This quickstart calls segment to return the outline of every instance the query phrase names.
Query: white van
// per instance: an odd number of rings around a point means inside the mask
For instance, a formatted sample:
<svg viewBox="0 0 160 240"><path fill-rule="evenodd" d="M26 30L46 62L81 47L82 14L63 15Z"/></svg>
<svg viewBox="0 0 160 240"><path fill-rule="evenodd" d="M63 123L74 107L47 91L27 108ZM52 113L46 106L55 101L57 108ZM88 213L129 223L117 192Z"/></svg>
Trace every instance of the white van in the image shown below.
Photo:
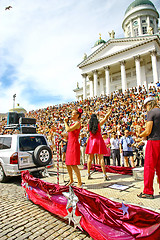
<svg viewBox="0 0 160 240"><path fill-rule="evenodd" d="M25 170L29 170L29 172L37 172L42 173L40 172L45 170L45 169L53 166L52 153L52 152L46 139L44 135L40 134L15 134L11 135L8 134L4 135L0 135L0 182L4 182L7 181L8 177L13 176L17 176L21 174L21 172Z"/></svg>

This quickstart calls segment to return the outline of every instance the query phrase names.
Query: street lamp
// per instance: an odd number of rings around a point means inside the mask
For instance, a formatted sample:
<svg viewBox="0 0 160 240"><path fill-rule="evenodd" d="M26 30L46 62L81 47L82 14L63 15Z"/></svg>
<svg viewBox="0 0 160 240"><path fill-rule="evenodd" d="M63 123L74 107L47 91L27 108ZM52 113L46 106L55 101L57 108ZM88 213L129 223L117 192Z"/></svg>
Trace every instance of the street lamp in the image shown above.
<svg viewBox="0 0 160 240"><path fill-rule="evenodd" d="M14 94L13 97L13 110L15 107L15 102L16 94Z"/></svg>

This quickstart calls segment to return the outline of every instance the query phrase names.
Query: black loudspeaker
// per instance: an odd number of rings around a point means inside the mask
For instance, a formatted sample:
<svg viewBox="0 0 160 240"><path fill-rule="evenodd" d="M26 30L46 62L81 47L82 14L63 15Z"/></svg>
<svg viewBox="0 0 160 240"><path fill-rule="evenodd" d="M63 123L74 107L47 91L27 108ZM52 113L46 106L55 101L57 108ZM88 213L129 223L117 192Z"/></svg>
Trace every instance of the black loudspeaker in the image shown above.
<svg viewBox="0 0 160 240"><path fill-rule="evenodd" d="M20 129L20 133L23 134L35 134L36 132L36 127L24 126L23 125Z"/></svg>
<svg viewBox="0 0 160 240"><path fill-rule="evenodd" d="M36 119L34 118L29 118L21 117L19 120L19 124L36 124Z"/></svg>
<svg viewBox="0 0 160 240"><path fill-rule="evenodd" d="M18 124L19 122L19 118L25 117L25 114L23 113L12 112L8 112L7 123L7 125L12 124Z"/></svg>
<svg viewBox="0 0 160 240"><path fill-rule="evenodd" d="M12 124L17 124L18 122L17 123L18 119L18 114L15 112L9 112L8 114L7 121L7 125Z"/></svg>

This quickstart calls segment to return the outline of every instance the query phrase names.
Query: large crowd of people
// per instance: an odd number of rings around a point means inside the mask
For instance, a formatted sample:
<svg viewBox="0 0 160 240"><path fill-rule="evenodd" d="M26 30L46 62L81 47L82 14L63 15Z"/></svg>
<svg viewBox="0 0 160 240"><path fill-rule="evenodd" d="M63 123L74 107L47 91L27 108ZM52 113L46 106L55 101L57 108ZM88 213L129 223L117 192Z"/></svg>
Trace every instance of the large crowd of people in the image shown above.
<svg viewBox="0 0 160 240"><path fill-rule="evenodd" d="M85 150L89 136L88 126L89 120L92 114L96 114L96 115L100 122L104 117L111 106L112 108L112 112L107 121L101 127L102 135L105 141L108 152L104 154L105 164L111 164L119 166L130 166L134 167L136 164L133 158L133 151L138 145L141 147L145 144L145 140L140 144L135 141L137 137L137 132L145 130L146 115L146 111L143 107L143 102L147 96L154 96L159 105L160 95L160 88L152 86L147 91L144 86L142 87L129 89L123 94L119 92L114 92L109 96L104 95L99 97L89 98L82 101L76 101L68 103L50 106L42 109L34 110L28 112L25 117L36 118L37 133L44 134L47 138L50 146L54 153L56 151L56 135L58 131L61 159L65 162L65 154L67 147L67 137L68 133L66 132L64 119L68 116L70 125L72 123L71 116L73 109L81 108L83 112L81 119L81 125L79 141L81 146L81 164L86 163L89 155L85 154ZM5 119L1 124L0 132L3 133L3 127L6 123ZM100 161L95 153L94 160L95 158L95 163L100 164ZM128 142L125 141L126 137L127 136ZM124 156L123 152L125 152L126 156ZM144 163L137 163L142 165ZM112 161L109 161L111 157Z"/></svg>
<svg viewBox="0 0 160 240"><path fill-rule="evenodd" d="M60 153L64 154L64 144L66 146L67 136L64 119L68 115L70 124L72 123L71 116L72 110L80 108L84 110L81 119L81 127L79 140L81 145L81 163L83 164L87 162L88 156L85 152L86 145L90 135L88 129L89 119L93 113L97 115L100 122L103 119L109 108L112 107L112 112L107 121L101 126L101 130L103 138L107 133L107 144L108 154L105 154L104 159L107 157L108 161L106 162L110 163L110 157L113 161L111 163L112 165L131 166L133 167L137 164L144 165L141 163L134 163L133 152L137 147L141 150L143 145L145 145L145 140L140 144L136 141L137 131L143 131L145 127L147 113L143 107L143 103L146 97L153 95L159 104L160 96L160 88L152 87L147 91L144 86L142 87L129 89L123 94L119 92L114 92L109 96L105 96L90 98L83 101L78 101L52 106L42 109L34 110L27 113L25 117L32 117L37 119L37 132L46 135L51 147L54 152L56 151L56 132L58 131L59 135L60 149ZM132 146L122 144L122 139L125 138L125 132L128 132L128 143ZM100 164L98 157L95 154L95 163ZM130 156L123 156L123 152L127 152L125 153ZM114 146L115 141L118 143ZM63 162L65 159L63 156Z"/></svg>

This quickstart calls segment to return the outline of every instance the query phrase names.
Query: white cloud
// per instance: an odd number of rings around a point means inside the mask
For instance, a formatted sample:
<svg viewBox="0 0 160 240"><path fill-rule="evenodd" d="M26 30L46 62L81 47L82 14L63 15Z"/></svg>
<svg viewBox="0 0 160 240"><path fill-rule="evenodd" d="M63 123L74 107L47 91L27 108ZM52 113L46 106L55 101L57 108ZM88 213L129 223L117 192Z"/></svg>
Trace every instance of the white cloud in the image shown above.
<svg viewBox="0 0 160 240"><path fill-rule="evenodd" d="M16 102L19 103L28 110L30 110L51 105L69 100L75 100L75 94L73 90L76 86L77 81L81 83L81 76L80 71L76 65L82 61L84 51L88 54L101 33L104 40L109 39L108 31L115 30L117 38L123 33L121 25L125 10L132 1L124 0L119 1L115 0L79 0L22 0L0 0L0 16L1 14L0 26L0 112L7 112L12 106L12 96L16 93ZM4 10L7 5L12 5L13 9L6 11ZM47 100L36 102L36 96L33 94L37 94L37 99L43 98ZM51 100L46 98L47 93ZM152 3L159 4L156 0ZM6 79L6 70L8 75Z"/></svg>

